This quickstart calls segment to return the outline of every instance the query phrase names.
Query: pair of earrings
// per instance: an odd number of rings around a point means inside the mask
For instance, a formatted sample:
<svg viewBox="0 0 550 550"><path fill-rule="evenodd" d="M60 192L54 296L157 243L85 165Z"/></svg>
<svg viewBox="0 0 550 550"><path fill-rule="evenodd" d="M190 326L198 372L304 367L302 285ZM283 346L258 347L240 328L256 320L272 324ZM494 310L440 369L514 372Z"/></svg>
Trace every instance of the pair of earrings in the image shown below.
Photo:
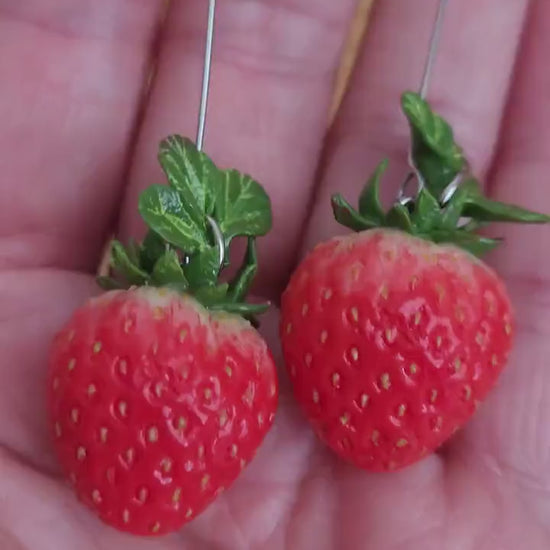
<svg viewBox="0 0 550 550"><path fill-rule="evenodd" d="M175 134L160 142L159 159L169 184L151 186L140 195L139 211L149 230L142 242L111 243L112 276L98 278L106 292L81 306L54 339L49 366L49 411L56 453L79 498L111 526L136 535L159 535L174 531L199 514L236 479L254 455L274 421L278 396L277 372L268 346L257 331L258 317L269 306L247 302L247 294L257 271L256 240L271 229L270 197L256 180L235 170L220 170L202 150L206 112L215 3L211 0L203 92L196 143ZM418 189L412 198L402 194L386 213L377 196L387 162L380 163L360 195L357 209L338 194L331 198L335 219L355 233L320 244L297 267L282 298L280 334L286 366L296 398L319 437L338 455L365 470L386 471L404 467L437 448L468 420L505 367L513 336L513 311L503 283L478 257L499 243L476 232L490 221L547 223L550 217L487 199L475 177L466 172L466 161L448 123L435 113L423 98L424 92L403 94L402 107L411 129L411 167ZM241 266L227 283L219 275L229 264L229 247L235 238L244 238L248 242ZM435 31L426 76L430 67L437 35ZM441 10L434 30L439 30Z"/></svg>

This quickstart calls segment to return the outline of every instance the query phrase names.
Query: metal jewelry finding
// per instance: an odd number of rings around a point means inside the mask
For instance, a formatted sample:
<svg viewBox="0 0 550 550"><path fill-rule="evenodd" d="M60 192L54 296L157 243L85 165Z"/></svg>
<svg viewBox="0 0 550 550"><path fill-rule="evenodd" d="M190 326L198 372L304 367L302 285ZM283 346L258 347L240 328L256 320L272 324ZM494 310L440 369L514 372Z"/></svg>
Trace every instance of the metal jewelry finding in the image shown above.
<svg viewBox="0 0 550 550"><path fill-rule="evenodd" d="M211 216L206 216L207 220L211 227L218 249L218 259L220 268L222 267L225 259L225 241L221 230L218 224Z"/></svg>
<svg viewBox="0 0 550 550"><path fill-rule="evenodd" d="M203 149L206 125L210 84L211 66L214 35L216 0L209 0L208 18L203 68L202 88L197 128L196 146L199 151ZM225 242L222 231L214 218L207 216L207 220L211 228L218 248L219 256L219 268L221 269L224 263L225 257Z"/></svg>
<svg viewBox="0 0 550 550"><path fill-rule="evenodd" d="M449 0L440 0L430 40L428 55L426 59L423 75L419 91L419 95L423 98L426 96L431 77L432 70L436 55L438 50L439 42L445 11ZM398 193L397 200L400 204L405 205L414 201L424 186L423 178L412 160L412 151L409 151L408 160L409 165L412 171L408 175L402 184ZM457 188L462 177L457 176L445 191L446 200L448 201ZM412 196L407 194L406 190L410 183L413 179L416 180L416 188L415 192Z"/></svg>
<svg viewBox="0 0 550 550"><path fill-rule="evenodd" d="M209 0L209 6L207 27L205 48L203 68L202 88L198 120L197 131L196 146L199 151L203 150L206 122L210 84L211 67L214 31L216 0Z"/></svg>
<svg viewBox="0 0 550 550"><path fill-rule="evenodd" d="M419 189L417 189L417 192L412 196L407 193L407 189L410 183L416 181L416 176L414 173L410 172L400 187L397 198L397 202L404 206L406 206L414 201L413 196L417 196Z"/></svg>
<svg viewBox="0 0 550 550"><path fill-rule="evenodd" d="M443 191L439 200L440 204L444 206L449 202L454 195L457 190L462 182L464 178L464 172L459 172L451 182L447 186Z"/></svg>

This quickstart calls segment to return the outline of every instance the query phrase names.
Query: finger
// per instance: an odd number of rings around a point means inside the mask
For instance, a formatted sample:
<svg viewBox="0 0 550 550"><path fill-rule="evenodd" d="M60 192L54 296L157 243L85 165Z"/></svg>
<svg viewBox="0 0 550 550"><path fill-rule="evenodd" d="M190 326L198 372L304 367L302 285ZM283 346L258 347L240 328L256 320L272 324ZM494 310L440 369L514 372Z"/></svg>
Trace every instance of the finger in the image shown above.
<svg viewBox="0 0 550 550"><path fill-rule="evenodd" d="M0 150L1 193L0 210L0 267L41 266L84 268L93 266L113 214L120 191L147 59L161 1L102 0L76 3L71 0L28 0L20 3L0 0L0 80L2 84Z"/></svg>
<svg viewBox="0 0 550 550"><path fill-rule="evenodd" d="M400 94L407 89L418 89L420 82L437 5L435 0L420 2L402 2L391 0L375 4L361 57L349 92L329 141L327 168L317 199L305 244L306 248L338 231L330 211L330 194L339 191L353 203L364 181L384 157L390 158L390 166L383 183L386 199L393 197L407 173L408 126L399 108ZM524 18L526 1L503 3L498 0L449 2L442 29L440 44L427 97L435 108L453 124L458 142L463 146L475 172L482 176L490 163Z"/></svg>
<svg viewBox="0 0 550 550"><path fill-rule="evenodd" d="M93 278L85 274L47 269L36 269L25 271L4 271L0 276L0 328L0 348L2 352L0 363L0 377L4 382L0 388L0 444L19 454L41 470L58 472L58 465L53 455L47 418L44 413L47 409L47 363L48 351L55 333L66 321L72 311L94 292L95 286Z"/></svg>
<svg viewBox="0 0 550 550"><path fill-rule="evenodd" d="M218 4L212 78L205 149L221 167L233 167L249 173L266 187L272 198L274 214L274 228L270 235L259 243L264 286L275 287L281 284L296 249L296 241L307 207L328 116L334 75L355 0L327 0L259 0L255 2L234 0ZM207 7L203 0L190 0L174 4L169 16L154 87L139 142L124 213L121 222L123 233L139 233L141 224L136 215L137 194L145 186L158 181L161 177L156 160L158 141L169 133L182 133L194 139L199 101Z"/></svg>
<svg viewBox="0 0 550 550"><path fill-rule="evenodd" d="M536 490L547 486L550 482L548 463L550 455L550 432L547 425L550 412L550 371L547 364L550 351L550 261L548 254L550 243L550 227L514 226L498 227L498 234L506 240L491 261L507 284L516 310L517 333L514 353L496 391L491 397L469 432L468 443L495 458L509 480L529 493L535 503L543 505L543 493ZM523 47L505 121L503 125L501 143L495 161L490 189L497 199L550 213L550 188L547 181L550 168L550 106L547 99L550 93L550 76L547 70L546 54L550 47L550 5L544 1L536 1L533 5L524 37Z"/></svg>

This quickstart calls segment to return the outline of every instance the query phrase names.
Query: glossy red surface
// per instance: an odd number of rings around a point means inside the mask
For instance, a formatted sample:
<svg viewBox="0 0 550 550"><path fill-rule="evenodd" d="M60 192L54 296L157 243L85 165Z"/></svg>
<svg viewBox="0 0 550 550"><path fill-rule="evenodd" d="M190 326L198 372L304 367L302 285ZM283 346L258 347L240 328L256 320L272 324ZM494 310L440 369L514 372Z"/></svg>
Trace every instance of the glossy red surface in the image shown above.
<svg viewBox="0 0 550 550"><path fill-rule="evenodd" d="M393 231L372 231L331 240L317 247L296 270L282 300L281 336L287 369L298 401L319 436L341 457L367 470L381 471L399 468L416 461L439 446L474 413L476 406L493 386L506 363L511 346L513 327L512 311L505 288L495 273L475 258L455 247L443 247Z"/></svg>
<svg viewBox="0 0 550 550"><path fill-rule="evenodd" d="M51 354L49 386L53 437L56 450L64 470L74 484L77 495L108 523L119 529L137 534L154 535L176 530L199 513L225 488L229 487L252 457L272 423L276 407L278 390L274 363L265 343L256 331L240 318L221 314L209 314L193 300L173 293L144 288L127 292L111 292L86 304L77 311L55 340Z"/></svg>

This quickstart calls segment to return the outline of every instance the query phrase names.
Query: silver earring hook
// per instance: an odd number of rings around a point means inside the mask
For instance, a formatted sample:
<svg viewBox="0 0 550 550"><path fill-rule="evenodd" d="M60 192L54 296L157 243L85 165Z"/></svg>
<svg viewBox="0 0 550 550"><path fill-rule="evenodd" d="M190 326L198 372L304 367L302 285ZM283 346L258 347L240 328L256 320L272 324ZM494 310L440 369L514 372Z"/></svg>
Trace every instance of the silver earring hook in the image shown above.
<svg viewBox="0 0 550 550"><path fill-rule="evenodd" d="M440 0L432 31L432 34L430 39L428 55L426 59L423 75L419 91L419 95L424 99L425 99L431 79L431 75L436 56L439 46L442 25L446 8L448 4L448 0Z"/></svg>
<svg viewBox="0 0 550 550"><path fill-rule="evenodd" d="M213 48L216 0L209 0L209 4L205 48L203 68L202 88L197 129L196 146L199 151L203 150L207 114L210 83L212 55Z"/></svg>
<svg viewBox="0 0 550 550"><path fill-rule="evenodd" d="M202 151L204 144L208 106L213 47L216 7L216 0L209 0L208 16L203 68L202 86L197 128L196 146L199 151ZM222 268L225 258L225 240L218 224L214 218L207 216L207 220L211 228L218 248L219 256L219 268Z"/></svg>
<svg viewBox="0 0 550 550"><path fill-rule="evenodd" d="M425 99L431 79L432 70L439 47L440 37L446 8L449 0L440 0L432 29L432 33L430 39L428 53L425 63L421 82L419 90L419 94L421 98ZM417 187L415 197L422 190L425 184L423 179L412 159L412 151L409 149L408 160L409 165L412 170L402 184L398 193L397 201L403 205L406 205L414 199L406 194L406 189L409 185L412 178L416 178Z"/></svg>
<svg viewBox="0 0 550 550"><path fill-rule="evenodd" d="M407 193L407 189L410 183L415 180L415 176L412 172L407 175L406 179L402 183L398 192L397 200L401 205L406 206L413 201L412 197Z"/></svg>

